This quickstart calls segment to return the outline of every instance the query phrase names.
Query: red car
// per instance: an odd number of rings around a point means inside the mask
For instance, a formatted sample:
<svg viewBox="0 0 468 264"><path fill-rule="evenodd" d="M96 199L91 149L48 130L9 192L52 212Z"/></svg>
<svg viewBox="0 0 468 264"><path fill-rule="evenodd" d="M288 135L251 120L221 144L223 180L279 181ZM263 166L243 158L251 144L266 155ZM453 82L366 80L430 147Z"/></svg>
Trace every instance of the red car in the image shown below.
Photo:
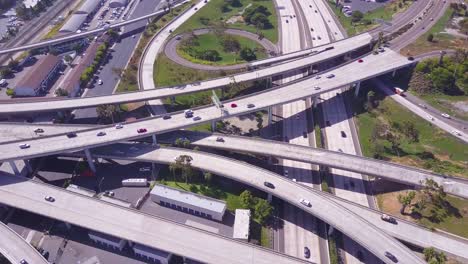
<svg viewBox="0 0 468 264"><path fill-rule="evenodd" d="M231 103L231 108L236 108L237 106L237 104L233 103Z"/></svg>
<svg viewBox="0 0 468 264"><path fill-rule="evenodd" d="M145 128L141 128L136 131L139 133L143 133L147 132L147 129Z"/></svg>
<svg viewBox="0 0 468 264"><path fill-rule="evenodd" d="M358 63L362 63L363 61L364 60L360 59L359 58Z"/></svg>

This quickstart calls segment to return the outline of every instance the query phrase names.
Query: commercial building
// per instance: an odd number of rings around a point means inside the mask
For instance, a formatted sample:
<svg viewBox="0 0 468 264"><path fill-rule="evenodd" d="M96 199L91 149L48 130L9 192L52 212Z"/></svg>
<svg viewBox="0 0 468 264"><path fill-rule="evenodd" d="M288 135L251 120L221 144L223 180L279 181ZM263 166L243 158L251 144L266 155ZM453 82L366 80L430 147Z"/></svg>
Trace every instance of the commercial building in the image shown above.
<svg viewBox="0 0 468 264"><path fill-rule="evenodd" d="M72 184L71 184L66 188L66 190L73 192L90 197L94 197L96 193L95 192L79 186Z"/></svg>
<svg viewBox="0 0 468 264"><path fill-rule="evenodd" d="M109 235L94 231L89 231L88 234L89 238L96 243L114 249L121 251L122 251L128 241Z"/></svg>
<svg viewBox="0 0 468 264"><path fill-rule="evenodd" d="M172 254L164 251L146 246L139 244L134 244L132 248L135 254L140 257L144 258L156 263L167 264L168 264L172 256Z"/></svg>
<svg viewBox="0 0 468 264"><path fill-rule="evenodd" d="M249 237L250 223L251 212L247 209L236 209L235 212L235 218L233 230L233 238L242 240L247 241Z"/></svg>
<svg viewBox="0 0 468 264"><path fill-rule="evenodd" d="M111 0L109 4L109 7L112 8L117 8L126 6L128 1L126 0Z"/></svg>
<svg viewBox="0 0 468 264"><path fill-rule="evenodd" d="M87 0L77 9L79 10L75 11L75 14L85 14L91 17L98 11L102 3L102 1L98 0Z"/></svg>
<svg viewBox="0 0 468 264"><path fill-rule="evenodd" d="M88 16L87 14L83 14L79 13L80 14L74 13L76 14L72 14L71 16L61 28L59 31L59 33L65 34L70 33L74 33L78 31L86 20L87 20Z"/></svg>
<svg viewBox="0 0 468 264"><path fill-rule="evenodd" d="M222 221L226 208L226 203L223 201L192 193L180 190L163 185L156 184L151 191L150 194L152 201L158 203L163 206L201 217Z"/></svg>
<svg viewBox="0 0 468 264"><path fill-rule="evenodd" d="M61 58L51 54L46 55L46 56L39 58L35 65L29 69L29 70L21 80L17 84L14 90L16 96L35 96L45 92L49 89L52 84L56 79L61 68L63 64Z"/></svg>

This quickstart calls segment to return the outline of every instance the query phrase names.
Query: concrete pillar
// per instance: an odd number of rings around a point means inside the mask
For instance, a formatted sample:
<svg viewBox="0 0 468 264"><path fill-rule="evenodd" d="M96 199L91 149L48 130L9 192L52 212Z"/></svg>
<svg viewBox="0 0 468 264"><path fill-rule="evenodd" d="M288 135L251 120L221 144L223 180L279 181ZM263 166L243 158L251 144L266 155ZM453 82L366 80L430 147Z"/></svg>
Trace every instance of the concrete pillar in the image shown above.
<svg viewBox="0 0 468 264"><path fill-rule="evenodd" d="M269 77L265 80L267 80L266 85L266 87L267 89L272 87L273 86L272 83L272 77Z"/></svg>
<svg viewBox="0 0 468 264"><path fill-rule="evenodd" d="M152 138L153 144L152 142L153 146L155 146L157 145L157 139L156 134L152 134Z"/></svg>
<svg viewBox="0 0 468 264"><path fill-rule="evenodd" d="M268 193L267 199L270 204L272 200L272 194L270 193Z"/></svg>
<svg viewBox="0 0 468 264"><path fill-rule="evenodd" d="M318 97L312 97L312 100L313 108L316 108L318 103Z"/></svg>
<svg viewBox="0 0 468 264"><path fill-rule="evenodd" d="M333 234L334 230L333 226L330 225L329 227L328 234L330 236Z"/></svg>
<svg viewBox="0 0 468 264"><path fill-rule="evenodd" d="M392 78L395 78L396 74L396 70L395 69L392 73Z"/></svg>
<svg viewBox="0 0 468 264"><path fill-rule="evenodd" d="M33 171L32 167L29 160L24 160L25 166L27 169L28 173L32 173Z"/></svg>
<svg viewBox="0 0 468 264"><path fill-rule="evenodd" d="M92 156L90 151L89 149L85 149L85 152L86 158L88 162L89 167L95 174L96 172L96 168L93 162Z"/></svg>
<svg viewBox="0 0 468 264"><path fill-rule="evenodd" d="M9 161L9 163L15 175L20 175L20 172L14 161Z"/></svg>
<svg viewBox="0 0 468 264"><path fill-rule="evenodd" d="M216 121L214 120L212 121L211 122L211 131L214 132L215 132L216 128Z"/></svg>
<svg viewBox="0 0 468 264"><path fill-rule="evenodd" d="M355 92L355 97L358 97L361 84L361 82L357 82L359 83L356 83Z"/></svg>
<svg viewBox="0 0 468 264"><path fill-rule="evenodd" d="M171 96L170 98L171 102L171 106L173 106L174 105L176 100L175 101L175 96Z"/></svg>
<svg viewBox="0 0 468 264"><path fill-rule="evenodd" d="M71 229L71 224L67 222L64 222L65 225L67 229Z"/></svg>
<svg viewBox="0 0 468 264"><path fill-rule="evenodd" d="M272 123L272 107L268 107L268 125L271 125Z"/></svg>

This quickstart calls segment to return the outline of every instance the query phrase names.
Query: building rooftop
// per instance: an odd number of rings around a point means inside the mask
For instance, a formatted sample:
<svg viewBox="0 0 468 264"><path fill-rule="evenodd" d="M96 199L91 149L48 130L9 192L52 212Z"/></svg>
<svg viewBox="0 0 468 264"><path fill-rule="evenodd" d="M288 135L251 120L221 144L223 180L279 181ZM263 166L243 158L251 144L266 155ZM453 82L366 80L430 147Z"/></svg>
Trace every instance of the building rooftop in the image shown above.
<svg viewBox="0 0 468 264"><path fill-rule="evenodd" d="M76 193L78 193L86 196L93 197L94 197L95 193L95 192L79 186L72 184L71 184L65 189Z"/></svg>
<svg viewBox="0 0 468 264"><path fill-rule="evenodd" d="M212 211L217 212L223 213L226 208L226 203L223 201L204 196L192 193L169 187L164 185L156 184L151 191L151 194L166 198L171 200L193 205L202 208Z"/></svg>
<svg viewBox="0 0 468 264"><path fill-rule="evenodd" d="M154 255L160 256L167 259L168 258L170 257L171 253L157 249L140 244L135 243L135 244L133 247L134 249L144 251Z"/></svg>
<svg viewBox="0 0 468 264"><path fill-rule="evenodd" d="M96 10L101 1L97 0L86 0L78 9L75 13L78 14L89 14Z"/></svg>
<svg viewBox="0 0 468 264"><path fill-rule="evenodd" d="M124 207L129 208L131 207L131 203L127 202L126 201L115 198L110 197L106 195L101 195L100 198L100 200Z"/></svg>
<svg viewBox="0 0 468 264"><path fill-rule="evenodd" d="M122 239L117 237L106 234L99 232L91 230L88 231L89 235L98 237L105 240L118 244Z"/></svg>
<svg viewBox="0 0 468 264"><path fill-rule="evenodd" d="M59 32L62 33L73 33L80 29L81 26L85 21L87 17L87 14L84 14L78 13L76 14L72 14L70 17L60 29Z"/></svg>
<svg viewBox="0 0 468 264"><path fill-rule="evenodd" d="M233 238L238 239L245 239L247 240L249 236L250 220L251 213L250 210L246 209L236 209L235 212L235 218L233 230Z"/></svg>
<svg viewBox="0 0 468 264"><path fill-rule="evenodd" d="M29 70L21 80L15 85L19 88L21 87L28 88L34 88L38 87L40 83L44 80L54 66L59 62L60 58L57 56L50 54L39 58L35 65L29 69Z"/></svg>

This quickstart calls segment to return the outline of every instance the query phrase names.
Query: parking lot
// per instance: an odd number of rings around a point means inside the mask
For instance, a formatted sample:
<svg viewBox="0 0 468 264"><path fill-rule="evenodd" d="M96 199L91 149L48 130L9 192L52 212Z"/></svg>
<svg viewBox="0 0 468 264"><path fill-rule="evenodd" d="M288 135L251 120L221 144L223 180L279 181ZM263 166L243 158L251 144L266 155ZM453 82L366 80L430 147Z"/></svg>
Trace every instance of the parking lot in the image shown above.
<svg viewBox="0 0 468 264"><path fill-rule="evenodd" d="M348 0L342 5L345 6L349 6L351 7L350 11L359 11L363 13L365 13L373 10L383 6L389 3L389 1L375 2L375 0Z"/></svg>

